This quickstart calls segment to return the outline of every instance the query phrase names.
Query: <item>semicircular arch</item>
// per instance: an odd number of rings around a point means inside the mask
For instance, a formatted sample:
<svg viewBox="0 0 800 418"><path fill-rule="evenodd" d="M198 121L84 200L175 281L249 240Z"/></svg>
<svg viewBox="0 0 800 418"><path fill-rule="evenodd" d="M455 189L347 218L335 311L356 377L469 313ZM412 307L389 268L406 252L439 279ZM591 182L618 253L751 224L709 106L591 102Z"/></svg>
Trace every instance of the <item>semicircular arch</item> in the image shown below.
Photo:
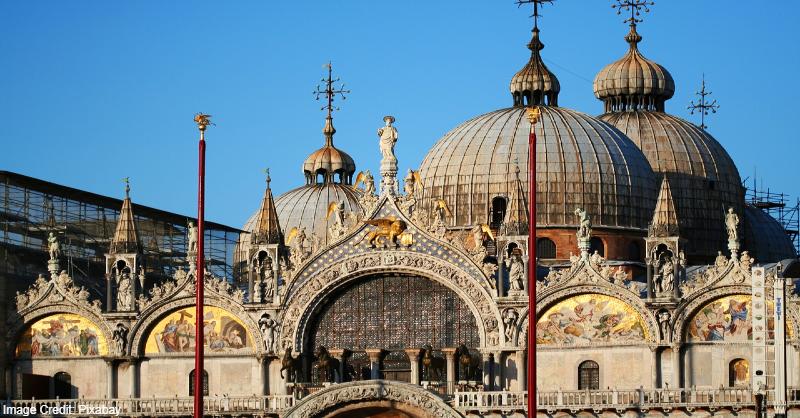
<svg viewBox="0 0 800 418"><path fill-rule="evenodd" d="M673 334L678 342L687 342L686 337L691 320L701 309L717 300L739 295L751 297L751 287L743 285L736 285L734 286L728 286L720 287L703 292L681 305L676 309Z"/></svg>
<svg viewBox="0 0 800 418"><path fill-rule="evenodd" d="M329 416L337 411L356 405L366 405L380 403L391 405L392 409L410 412L414 415L421 417L450 418L458 418L462 416L440 398L419 386L410 384L383 380L370 380L337 384L311 394L285 413L285 418L319 418Z"/></svg>
<svg viewBox="0 0 800 418"><path fill-rule="evenodd" d="M281 339L282 348L295 348L304 347L314 313L317 312L328 296L360 279L378 274L395 274L419 276L439 283L456 293L461 300L467 305L475 318L482 346L493 346L499 344L499 332L500 314L490 295L469 275L437 258L425 255L400 251L383 251L379 253L370 253L349 258L340 261L304 283L294 293L294 297L287 298L282 322Z"/></svg>
<svg viewBox="0 0 800 418"><path fill-rule="evenodd" d="M262 336L256 323L241 306L228 303L216 298L210 298L205 300L204 306L208 308L205 321L218 321L207 331L216 333L215 338L220 337L228 344L223 347L215 346L220 354L255 353L260 353L264 344ZM178 327L178 318L171 317L190 308L189 313L191 317L184 315L183 321L190 325L189 329L192 334L195 326L194 317L195 299L191 297L181 297L160 305L155 309L151 310L139 321L134 325L131 334L130 355L135 357L154 354L153 348L159 349L155 354L178 353L183 352L185 347L176 341L178 351L172 350L171 341L167 343L166 349L162 351L161 346L150 340L153 333L159 330L169 333L174 330L168 329L160 329L164 326ZM235 333L242 339L242 344L237 344ZM241 346L233 350L226 349L233 346ZM171 319L176 321L172 324L168 323ZM186 323L179 326L186 328ZM214 315L212 319L208 314Z"/></svg>
<svg viewBox="0 0 800 418"><path fill-rule="evenodd" d="M656 319L640 299L630 292L619 291L599 286L576 286L562 289L552 293L537 302L537 328L545 321L558 320L559 336L562 332L568 341L586 339L587 335L580 331L588 326L597 331L595 336L609 340L614 339L613 344L627 343L632 344L647 344L658 340L658 327ZM527 326L529 318L527 310L520 323ZM524 328L519 339L527 342L528 334ZM602 344L602 341L593 341L592 344ZM558 318L544 318L555 314ZM560 313L570 311L570 316Z"/></svg>
<svg viewBox="0 0 800 418"><path fill-rule="evenodd" d="M38 353L45 357L67 357L106 356L110 354L111 331L105 321L94 313L73 305L51 305L37 308L25 313L19 320L18 325L9 332L9 340L14 343L14 349L9 351L9 357L14 358L18 357L21 349L28 350L31 357L37 356L35 345L40 346ZM51 351L43 350L47 346Z"/></svg>

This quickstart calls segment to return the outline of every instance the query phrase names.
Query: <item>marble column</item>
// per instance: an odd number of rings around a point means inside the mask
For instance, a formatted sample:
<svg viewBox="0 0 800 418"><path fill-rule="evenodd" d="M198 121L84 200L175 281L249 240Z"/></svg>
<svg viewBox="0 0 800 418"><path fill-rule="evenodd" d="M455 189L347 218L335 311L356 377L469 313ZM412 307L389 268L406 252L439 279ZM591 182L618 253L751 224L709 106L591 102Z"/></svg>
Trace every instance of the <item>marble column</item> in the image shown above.
<svg viewBox="0 0 800 418"><path fill-rule="evenodd" d="M370 361L371 379L380 379L381 377L380 368L381 358L384 352L382 349L365 349Z"/></svg>
<svg viewBox="0 0 800 418"><path fill-rule="evenodd" d="M113 299L112 295L114 278L113 278L112 274L106 274L107 283L106 284L106 312L113 312Z"/></svg>
<svg viewBox="0 0 800 418"><path fill-rule="evenodd" d="M493 380L492 376L494 367L492 366L493 357L491 353L487 351L481 353L483 362L483 383L486 390L492 390L492 384Z"/></svg>
<svg viewBox="0 0 800 418"><path fill-rule="evenodd" d="M339 362L339 366L336 372L337 374L335 380L336 383L340 383L344 382L345 360L345 349L329 349L329 354Z"/></svg>
<svg viewBox="0 0 800 418"><path fill-rule="evenodd" d="M108 399L112 399L116 397L115 384L115 363L113 359L105 359L107 367L107 392L106 396Z"/></svg>
<svg viewBox="0 0 800 418"><path fill-rule="evenodd" d="M653 294L654 287L653 282L653 269L652 262L650 258L646 258L645 262L646 264L647 289L647 298L652 299L654 295Z"/></svg>
<svg viewBox="0 0 800 418"><path fill-rule="evenodd" d="M684 386L681 380L681 361L680 346L672 346L672 381L670 384L670 388L680 388Z"/></svg>
<svg viewBox="0 0 800 418"><path fill-rule="evenodd" d="M493 388L496 390L501 390L502 386L503 370L504 370L503 363L503 351L497 351L492 354L493 358L492 367L493 365L492 382Z"/></svg>
<svg viewBox="0 0 800 418"><path fill-rule="evenodd" d="M652 361L651 368L651 388L658 388L659 365L660 351L657 347L650 347L652 356L651 357Z"/></svg>
<svg viewBox="0 0 800 418"><path fill-rule="evenodd" d="M455 358L456 348L442 348L442 352L445 356L446 360L446 372L448 393L449 395L456 379L456 369Z"/></svg>
<svg viewBox="0 0 800 418"><path fill-rule="evenodd" d="M139 397L138 379L139 363L139 359L129 359L130 395L131 398L135 398Z"/></svg>
<svg viewBox="0 0 800 418"><path fill-rule="evenodd" d="M408 349L404 350L406 353L409 359L411 371L410 383L416 385L420 385L420 354L421 350L417 348L418 349Z"/></svg>
<svg viewBox="0 0 800 418"><path fill-rule="evenodd" d="M259 364L260 382L261 380L261 394L265 396L269 394L269 368L270 360L269 356L264 355L262 356L258 356L256 357Z"/></svg>
<svg viewBox="0 0 800 418"><path fill-rule="evenodd" d="M527 384L527 369L526 354L526 350L519 350L516 352L516 356L515 360L517 368L517 391L525 391Z"/></svg>
<svg viewBox="0 0 800 418"><path fill-rule="evenodd" d="M505 267L505 251L499 248L498 255L497 284L497 288L498 296L501 297L505 296L505 285L504 283L506 274Z"/></svg>

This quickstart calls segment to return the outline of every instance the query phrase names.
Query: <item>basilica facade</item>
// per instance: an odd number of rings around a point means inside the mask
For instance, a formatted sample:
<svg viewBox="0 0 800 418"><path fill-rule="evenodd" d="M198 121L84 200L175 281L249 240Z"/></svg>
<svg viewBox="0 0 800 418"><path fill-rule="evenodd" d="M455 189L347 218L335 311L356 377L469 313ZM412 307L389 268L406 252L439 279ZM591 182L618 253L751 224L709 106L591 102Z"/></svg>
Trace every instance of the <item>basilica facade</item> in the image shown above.
<svg viewBox="0 0 800 418"><path fill-rule="evenodd" d="M6 380L16 406L41 405L34 398L119 407L122 416L188 415L194 390L206 393L208 415L313 417L356 416L415 417L528 416L526 397L535 395L539 415L579 414L644 416L757 413L800 414L800 298L792 278L800 274L793 245L777 221L746 203L737 167L720 143L703 129L665 111L676 85L667 69L643 56L636 20L631 20L624 57L601 70L594 82L594 95L604 103L605 114L595 117L561 106L559 79L544 65L540 29L534 25L528 63L510 79L510 107L483 113L454 128L432 145L419 168L404 167L395 156L395 147L404 146L393 116L386 116L377 133L375 151L381 160L379 178L357 168L354 159L336 146L331 102L336 91L330 72L325 92L329 100L321 147L303 161L300 186L275 198L268 178L261 205L244 226L236 252L237 284L195 270L197 229L189 227L186 263L171 279L145 287L142 250L130 198L126 197L106 259L106 297L95 300L64 271L57 237L49 241L50 256L32 287L18 296L9 320ZM536 206L536 289L527 282L530 205ZM529 394L526 382L529 346L536 340L537 392ZM204 318L193 317L197 280L206 285ZM204 344L206 357L203 371L193 369L195 344ZM528 167L528 139L536 133L536 167ZM536 171L536 199L529 195L528 171ZM527 335L532 307L535 311L535 335ZM203 373L203 388L193 387L194 373ZM540 116L533 125L527 115L534 107ZM528 306L529 293L536 291L536 307ZM194 332L198 320L204 321L202 337Z"/></svg>

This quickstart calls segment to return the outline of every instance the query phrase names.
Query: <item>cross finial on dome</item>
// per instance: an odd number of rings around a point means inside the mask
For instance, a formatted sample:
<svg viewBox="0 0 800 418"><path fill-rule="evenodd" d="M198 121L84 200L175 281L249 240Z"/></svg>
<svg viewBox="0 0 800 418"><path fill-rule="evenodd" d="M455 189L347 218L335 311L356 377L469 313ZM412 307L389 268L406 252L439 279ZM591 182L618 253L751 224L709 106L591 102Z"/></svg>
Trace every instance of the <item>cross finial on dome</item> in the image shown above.
<svg viewBox="0 0 800 418"><path fill-rule="evenodd" d="M698 126L702 129L707 129L708 127L704 122L705 116L709 115L709 110L712 113L716 113L717 109L720 107L715 99L709 102L706 98L712 94L712 92L706 90L705 78L703 73L701 84L701 90L696 92L696 94L699 98L698 102L691 101L689 106L687 108L693 116L696 112L700 114L701 120L701 124Z"/></svg>
<svg viewBox="0 0 800 418"><path fill-rule="evenodd" d="M520 8L524 4L533 4L534 11L532 15L530 16L534 18L534 28L538 28L538 18L541 16L539 12L539 7L545 4L552 4L554 0L516 0L515 2Z"/></svg>
<svg viewBox="0 0 800 418"><path fill-rule="evenodd" d="M340 109L333 105L336 95L341 96L342 100L346 100L345 94L349 94L351 90L345 90L343 82L338 88L333 85L341 80L338 77L334 79L332 75L332 64L330 61L323 66L329 71L327 77L321 80L324 84L324 90L320 84L313 93L316 97L316 100L320 100L323 95L326 99L326 104L320 108L327 111L326 123L323 132L325 135L327 145L332 145L332 138L336 131L332 123L332 112Z"/></svg>
<svg viewBox="0 0 800 418"><path fill-rule="evenodd" d="M630 17L625 19L624 22L629 24L634 27L644 20L640 17L642 12L648 13L650 10L648 6L655 5L654 1L642 0L616 0L617 4L611 6L616 9L619 16L623 11L630 12Z"/></svg>

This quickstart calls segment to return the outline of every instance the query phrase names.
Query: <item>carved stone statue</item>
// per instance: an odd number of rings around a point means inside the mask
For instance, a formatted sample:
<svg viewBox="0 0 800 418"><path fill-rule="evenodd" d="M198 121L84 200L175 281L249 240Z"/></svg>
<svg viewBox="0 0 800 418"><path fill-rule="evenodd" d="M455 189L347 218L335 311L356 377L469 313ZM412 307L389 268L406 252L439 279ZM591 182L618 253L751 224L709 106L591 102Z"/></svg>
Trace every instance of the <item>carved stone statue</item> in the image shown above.
<svg viewBox="0 0 800 418"><path fill-rule="evenodd" d="M301 227L302 228L293 228L289 235L289 239L291 247L291 251L290 260L292 267L296 269L310 254L310 252L306 247L307 236L306 235L305 228Z"/></svg>
<svg viewBox="0 0 800 418"><path fill-rule="evenodd" d="M116 346L118 355L124 355L127 342L127 338L129 330L124 324L118 323L113 331L112 335L112 339Z"/></svg>
<svg viewBox="0 0 800 418"><path fill-rule="evenodd" d="M50 232L48 236L48 249L49 255L51 260L57 260L60 255L60 245L57 238L53 232Z"/></svg>
<svg viewBox="0 0 800 418"><path fill-rule="evenodd" d="M385 116L383 119L385 123L385 126L378 129L378 135L380 139L379 143L382 156L382 163L382 168L385 162L394 164L396 170L397 159L394 153L394 148L398 138L398 130L391 125L395 122L394 116Z"/></svg>
<svg viewBox="0 0 800 418"><path fill-rule="evenodd" d="M277 353L276 345L277 341L277 333L278 323L275 319L271 318L269 314L264 314L259 321L259 325L264 341L265 349L268 354L273 354Z"/></svg>
<svg viewBox="0 0 800 418"><path fill-rule="evenodd" d="M275 275L271 263L265 263L265 265L262 269L263 295L265 301L270 302L274 299L275 291L275 281L274 279Z"/></svg>
<svg viewBox="0 0 800 418"><path fill-rule="evenodd" d="M416 183L415 173L412 169L408 169L407 174L404 179L404 193L407 195L413 195L415 191Z"/></svg>
<svg viewBox="0 0 800 418"><path fill-rule="evenodd" d="M671 257L665 257L665 258L660 268L661 277L659 293L663 293L665 297L669 295L673 292L674 286L674 267L675 269L674 263Z"/></svg>
<svg viewBox="0 0 800 418"><path fill-rule="evenodd" d="M659 328L661 335L662 340L665 341L669 340L669 321L671 316L668 311L662 311L658 313L658 318Z"/></svg>
<svg viewBox="0 0 800 418"><path fill-rule="evenodd" d="M518 320L519 319L519 315L516 310L512 308L509 308L504 311L503 316L503 321L505 329L505 338L508 343L512 342L515 328Z"/></svg>
<svg viewBox="0 0 800 418"><path fill-rule="evenodd" d="M725 223L727 231L729 241L738 241L738 230L739 218L732 207L729 207L725 216Z"/></svg>
<svg viewBox="0 0 800 418"><path fill-rule="evenodd" d="M198 232L197 228L192 221L189 221L187 228L188 248L188 252L192 252L196 253L198 249L197 247L198 239Z"/></svg>
<svg viewBox="0 0 800 418"><path fill-rule="evenodd" d="M28 296L25 294L21 294L18 290L16 293L16 302L17 310L20 310L27 306L28 302Z"/></svg>
<svg viewBox="0 0 800 418"><path fill-rule="evenodd" d="M510 292L523 292L525 280L524 261L523 261L520 248L514 248L510 257L504 260L506 266L509 270L509 276Z"/></svg>
<svg viewBox="0 0 800 418"><path fill-rule="evenodd" d="M370 196L374 195L376 190L375 187L374 178L369 169L363 172L363 182L365 186L364 190L364 194Z"/></svg>
<svg viewBox="0 0 800 418"><path fill-rule="evenodd" d="M133 289L130 274L126 270L116 275L117 287L117 311L128 311L132 310L133 298L132 291Z"/></svg>
<svg viewBox="0 0 800 418"><path fill-rule="evenodd" d="M579 222L579 228L576 235L579 240L587 240L591 238L592 230L592 226L591 221L587 213L584 209L580 208L576 208L574 214L578 216Z"/></svg>

